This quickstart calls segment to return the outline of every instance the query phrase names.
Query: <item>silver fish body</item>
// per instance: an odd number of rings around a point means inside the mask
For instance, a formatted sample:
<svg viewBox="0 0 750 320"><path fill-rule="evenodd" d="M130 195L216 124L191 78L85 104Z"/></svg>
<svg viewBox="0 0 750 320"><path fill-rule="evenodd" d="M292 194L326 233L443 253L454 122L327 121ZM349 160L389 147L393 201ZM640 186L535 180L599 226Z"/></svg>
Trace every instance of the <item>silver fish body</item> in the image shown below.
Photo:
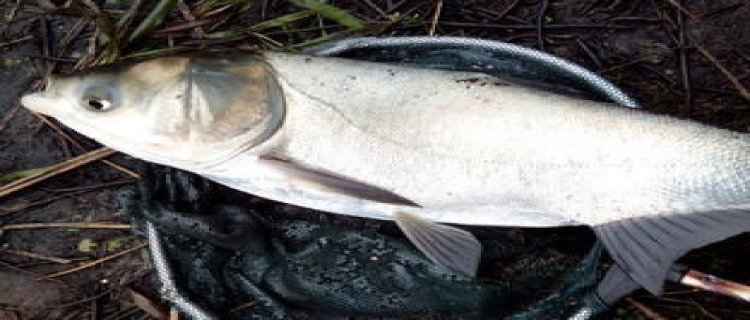
<svg viewBox="0 0 750 320"><path fill-rule="evenodd" d="M410 239L432 259L469 274L476 270L478 243L469 233L435 223L474 225L543 227L590 224L629 277L656 294L672 261L690 249L750 230L750 136L688 121L532 90L482 74L409 68L386 64L268 52L217 59L189 57L156 59L117 71L55 80L45 92L23 98L27 107L54 116L65 124L109 146L144 159L195 172L227 186L270 199L336 213L382 219L395 219ZM111 110L95 110L100 106L103 99Z"/></svg>
<svg viewBox="0 0 750 320"><path fill-rule="evenodd" d="M750 204L750 136L680 120L536 91L511 85L490 77L478 74L404 68L336 59L322 59L280 54L266 54L267 60L277 75L285 96L287 110L285 122L277 137L262 145L295 162L356 179L391 191L421 205L420 214L435 221L462 224L549 226L576 224L600 224L624 218ZM346 199L334 210L328 203L313 206L318 209L356 215L362 214L361 204ZM396 208L374 209L370 216L388 217ZM226 163L227 172L234 172L246 159ZM257 190L268 197L293 203L294 199ZM241 177L254 176L250 170Z"/></svg>

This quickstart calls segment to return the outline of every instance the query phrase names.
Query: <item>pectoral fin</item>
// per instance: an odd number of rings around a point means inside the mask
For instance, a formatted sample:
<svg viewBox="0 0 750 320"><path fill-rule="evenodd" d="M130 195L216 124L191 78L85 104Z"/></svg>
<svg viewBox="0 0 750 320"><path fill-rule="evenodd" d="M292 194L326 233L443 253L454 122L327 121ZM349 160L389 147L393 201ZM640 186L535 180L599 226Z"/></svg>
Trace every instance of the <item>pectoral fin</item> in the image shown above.
<svg viewBox="0 0 750 320"><path fill-rule="evenodd" d="M454 227L438 224L421 218L411 214L399 212L394 215L395 221L412 243L431 260L450 269L459 274L471 277L475 276L480 260L482 248L480 243L471 233Z"/></svg>
<svg viewBox="0 0 750 320"><path fill-rule="evenodd" d="M746 208L723 208L692 213L677 213L621 220L594 227L594 231L604 244L610 254L622 271L644 288L657 295L662 292L664 281L670 268L676 259L691 250L750 230L750 211ZM616 289L606 287L617 284L617 280L603 283L598 289L601 293Z"/></svg>
<svg viewBox="0 0 750 320"><path fill-rule="evenodd" d="M271 167L287 176L292 182L310 188L327 192L339 194L345 196L373 201L388 204L402 205L416 207L420 207L418 204L393 192L347 177L319 169L309 167L291 160L273 156L262 156L259 161Z"/></svg>

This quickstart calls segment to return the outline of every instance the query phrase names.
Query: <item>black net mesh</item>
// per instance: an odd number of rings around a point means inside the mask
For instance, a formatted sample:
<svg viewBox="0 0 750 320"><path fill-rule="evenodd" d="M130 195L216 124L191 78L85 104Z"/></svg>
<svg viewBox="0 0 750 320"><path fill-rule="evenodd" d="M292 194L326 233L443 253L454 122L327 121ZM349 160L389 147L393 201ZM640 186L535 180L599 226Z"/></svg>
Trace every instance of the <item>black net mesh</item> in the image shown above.
<svg viewBox="0 0 750 320"><path fill-rule="evenodd" d="M229 189L190 173L149 163L145 168L140 192L131 211L138 221L150 220L159 230L180 289L195 302L223 319L324 318L338 316L399 318L413 316L433 318L520 319L560 318L578 309L583 298L598 281L597 263L600 250L585 251L595 242L586 230L543 230L523 231L499 228L474 228L486 249L478 279L466 279L435 265L415 249L405 238L400 236L392 223L367 221L365 228L353 228L353 218L343 218L261 199Z"/></svg>

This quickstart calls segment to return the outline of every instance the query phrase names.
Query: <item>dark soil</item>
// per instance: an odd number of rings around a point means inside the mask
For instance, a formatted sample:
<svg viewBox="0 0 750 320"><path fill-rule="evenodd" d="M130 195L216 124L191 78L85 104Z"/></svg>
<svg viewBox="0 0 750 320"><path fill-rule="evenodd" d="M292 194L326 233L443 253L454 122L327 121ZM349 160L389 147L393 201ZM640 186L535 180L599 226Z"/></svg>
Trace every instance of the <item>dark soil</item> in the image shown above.
<svg viewBox="0 0 750 320"><path fill-rule="evenodd" d="M457 35L503 40L544 50L572 60L607 77L637 97L647 109L745 132L750 131L750 96L743 97L742 88L750 87L750 3L743 0L661 0L605 1L447 0L443 1L335 0L328 2L365 21L365 29L353 31L331 21L313 16L282 26L258 31L264 38L242 30L257 23L302 10L286 1L262 0L244 7L242 0L226 9L200 15L202 7L219 10L221 1L184 1L195 17L176 9L167 15L164 22L133 44L115 44L114 57L171 46L199 49L222 47L268 48L275 41L285 45L298 44L327 35L427 35L434 23L435 35ZM60 277L41 281L39 277L77 266L79 261L91 261L143 243L127 230L63 228L13 230L0 235L0 319L137 319L149 317L135 306L126 290L133 287L155 299L153 274L144 250ZM0 0L0 169L0 175L55 164L84 152L63 138L60 133L18 105L19 95L38 86L45 72L69 72L82 54L94 62L108 52L99 48L96 54L87 56L90 37L103 26L96 18L84 22L85 16L98 17L80 6L53 8L65 1L30 1ZM132 178L97 161L0 199L0 226L34 222L88 222L101 221L129 223L115 199L132 188ZM666 319L750 319L750 304L712 294L670 285L662 298L639 292L620 304L605 319L659 319L657 313ZM700 270L750 284L750 236L746 234L690 253L682 262ZM131 1L94 1L108 17L120 17ZM9 249L73 260L69 265L11 254ZM98 145L61 126L61 130L89 151ZM133 20L138 21L148 14L156 1L146 1ZM207 40L202 34L234 30L234 36ZM130 169L137 161L121 155L109 159ZM362 225L342 218L336 222L347 225ZM441 14L434 20L437 4L442 4Z"/></svg>

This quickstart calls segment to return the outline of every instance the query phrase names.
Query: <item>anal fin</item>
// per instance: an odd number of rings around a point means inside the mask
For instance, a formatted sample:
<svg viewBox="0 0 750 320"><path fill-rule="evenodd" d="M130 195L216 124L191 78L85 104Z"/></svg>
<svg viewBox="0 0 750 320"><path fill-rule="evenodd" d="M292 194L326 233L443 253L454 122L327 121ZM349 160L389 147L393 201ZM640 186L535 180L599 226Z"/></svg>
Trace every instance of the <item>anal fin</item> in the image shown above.
<svg viewBox="0 0 750 320"><path fill-rule="evenodd" d="M653 294L661 294L664 281L674 261L691 250L750 230L750 211L744 207L739 208L725 208L688 213L678 213L625 219L593 227L595 232L621 270L641 286ZM603 283L604 287L600 286L599 291L614 290Z"/></svg>
<svg viewBox="0 0 750 320"><path fill-rule="evenodd" d="M480 243L472 234L467 231L433 222L408 213L399 212L394 214L394 220L411 242L426 256L435 263L442 265L459 274L471 277L475 276L479 265L482 248Z"/></svg>

